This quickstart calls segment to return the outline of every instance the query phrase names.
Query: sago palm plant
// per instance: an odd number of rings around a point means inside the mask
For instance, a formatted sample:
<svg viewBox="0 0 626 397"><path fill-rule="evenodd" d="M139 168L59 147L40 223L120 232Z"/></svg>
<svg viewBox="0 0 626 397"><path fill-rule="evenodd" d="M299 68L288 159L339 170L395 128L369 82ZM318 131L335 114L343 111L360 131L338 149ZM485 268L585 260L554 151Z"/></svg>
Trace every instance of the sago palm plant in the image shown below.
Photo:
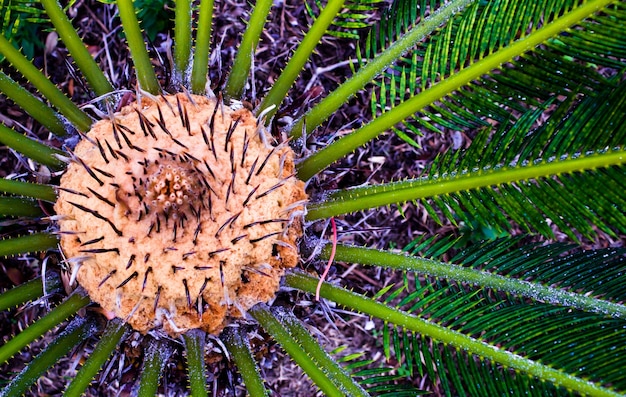
<svg viewBox="0 0 626 397"><path fill-rule="evenodd" d="M40 0L57 33L89 87L92 96L76 104L1 36L0 51L12 68L0 74L0 90L50 132L54 146L22 133L24 126L0 127L0 140L30 166L33 173L0 180L0 212L4 217L0 255L38 261L41 276L0 294L0 310L12 311L33 301L57 306L0 345L0 364L13 361L19 353L27 363L18 373L3 374L2 396L22 395L65 355L73 355L77 372L68 379L65 396L82 395L96 376L118 371L119 387L141 396L167 394L173 378L193 395L220 394L215 368L226 371L233 362L250 396L269 395L259 363L271 338L301 367L323 394L336 396L415 395L427 390L444 395L570 395L616 396L626 392L626 268L620 238L626 231L626 2L611 0L448 0L397 0L384 6L374 1L334 0L310 2L303 10L312 20L304 36L266 92L256 92L254 53L273 5L273 0L256 0L229 72L209 70L210 60L212 19L219 13L211 0L175 2L171 79L165 80L154 68L131 0L115 2L132 58L137 84L114 88L104 50L90 53L56 0ZM354 186L332 190L319 188L337 172L336 162L349 159L362 145L380 145L398 135L407 147L418 146L424 131L464 138L460 144L426 164L420 173L381 183L351 175ZM458 227L458 234L417 238L401 252L343 244L337 236L337 225L346 228L358 213L396 205L409 218L415 211ZM330 353L297 313L324 307L330 320L354 312L376 319L374 330L388 364L379 369L369 355ZM302 93L290 91L309 58L331 35L355 44L353 75L313 105L295 103ZM396 282L383 287L318 276L334 262L373 267L397 274ZM371 121L337 133L316 134L351 98L366 92L371 98ZM591 247L600 234L616 245L583 251L575 245L548 241L558 235ZM124 360L142 357L138 379L123 379ZM29 360L23 351L45 334L51 342ZM180 370L167 364L183 354L188 377L166 375ZM40 99L15 81L20 75L37 89ZM307 308L296 310L283 296L288 293ZM489 234L501 237L477 242ZM216 82L207 76L226 76Z"/></svg>

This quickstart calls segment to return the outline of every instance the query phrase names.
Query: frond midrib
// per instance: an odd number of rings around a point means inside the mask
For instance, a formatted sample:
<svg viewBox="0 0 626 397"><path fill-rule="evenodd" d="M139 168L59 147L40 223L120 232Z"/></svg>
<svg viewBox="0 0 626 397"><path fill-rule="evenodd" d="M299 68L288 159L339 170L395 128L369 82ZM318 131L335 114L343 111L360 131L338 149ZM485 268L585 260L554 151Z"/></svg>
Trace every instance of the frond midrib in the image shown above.
<svg viewBox="0 0 626 397"><path fill-rule="evenodd" d="M423 178L352 189L335 193L328 200L310 205L308 209L307 219L311 220L340 215L365 209L450 194L456 192L470 191L481 188L509 184L567 174L589 172L599 168L605 168L623 165L626 161L626 155L622 149L617 149L607 151L572 156L532 163L471 170L453 174L435 175Z"/></svg>

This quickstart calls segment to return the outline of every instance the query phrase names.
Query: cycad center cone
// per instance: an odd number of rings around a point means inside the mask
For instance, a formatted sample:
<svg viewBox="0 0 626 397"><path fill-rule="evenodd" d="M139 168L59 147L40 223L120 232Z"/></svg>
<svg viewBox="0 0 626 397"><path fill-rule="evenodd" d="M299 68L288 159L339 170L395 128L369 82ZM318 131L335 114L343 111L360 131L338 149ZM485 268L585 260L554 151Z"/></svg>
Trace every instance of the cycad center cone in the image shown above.
<svg viewBox="0 0 626 397"><path fill-rule="evenodd" d="M111 119L98 121L74 150L74 159L61 181L56 208L59 219L62 249L78 282L105 311L128 322L134 329L144 333L157 327L174 336L196 327L216 335L234 317L240 317L253 305L273 299L285 269L295 266L298 260L297 240L302 234L301 216L306 198L303 182L295 177L294 152L285 144L273 145L262 124L246 109L235 110L206 97L178 94L132 104L124 108Z"/></svg>

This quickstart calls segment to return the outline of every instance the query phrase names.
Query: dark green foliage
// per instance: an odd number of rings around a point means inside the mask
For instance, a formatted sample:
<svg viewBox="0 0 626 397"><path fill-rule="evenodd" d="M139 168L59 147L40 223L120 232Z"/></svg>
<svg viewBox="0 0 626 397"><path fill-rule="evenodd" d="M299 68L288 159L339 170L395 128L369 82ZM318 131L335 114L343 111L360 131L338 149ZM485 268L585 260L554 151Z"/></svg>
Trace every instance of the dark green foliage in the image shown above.
<svg viewBox="0 0 626 397"><path fill-rule="evenodd" d="M609 12L597 15L577 28L568 31L534 49L494 72L450 95L404 123L404 128L397 130L407 140L412 141L406 132L418 133L421 127L435 131L475 129L495 123L510 123L516 120L510 116L557 102L570 102L581 93L594 98L619 83L620 78L610 79L626 67L624 62L626 49L621 45L626 39L626 31L622 28L626 17L626 6L618 1ZM418 45L414 50L403 57L376 81L381 91L372 98L372 111L376 114L384 112L457 71L467 68L517 39L533 32L540 27L531 21L542 20L542 26L571 10L577 1L553 1L548 8L532 0L477 2L430 39ZM381 49L385 48L411 25L417 10L409 5L412 0L394 2L394 6L371 32L361 48L362 62L375 56ZM607 68L600 74L597 66Z"/></svg>
<svg viewBox="0 0 626 397"><path fill-rule="evenodd" d="M154 41L158 33L172 32L174 25L171 15L171 11L175 8L173 0L135 0L134 4L137 10L137 16L141 27L150 41Z"/></svg>
<svg viewBox="0 0 626 397"><path fill-rule="evenodd" d="M349 0L344 3L344 10L337 15L327 33L336 37L355 39L359 39L361 31L371 26L379 10L384 4L384 0ZM310 2L305 2L306 9L310 17L315 19L319 13L319 9L322 8L322 2L319 0L314 1L316 8L315 10Z"/></svg>
<svg viewBox="0 0 626 397"><path fill-rule="evenodd" d="M35 56L36 51L40 51L44 46L42 39L42 33L49 30L51 26L41 6L36 2L25 0L0 0L0 21L2 29L2 34L30 60ZM0 60L4 60L4 56L0 56Z"/></svg>
<svg viewBox="0 0 626 397"><path fill-rule="evenodd" d="M554 368L560 368L568 373L605 384L612 384L615 390L626 391L626 383L618 364L626 352L626 320L597 313L589 313L500 294L494 291L464 286L438 279L422 278L407 273L404 284L393 288L380 299L388 303L492 344L538 361L549 363ZM574 250L572 245L558 244L546 245L534 244L519 246L520 239L503 239L472 246L458 253L451 262L550 285L554 285L611 300L622 301L626 295L618 280L626 269L624 250L603 250L592 252ZM569 395L568 390L556 389L542 381L500 367L483 359L444 345L433 348L431 339L388 325L383 340L385 350L398 359L407 371L420 375L437 373L442 379L443 392L447 395L500 395L506 389L516 395ZM438 256L444 246L447 252L455 240L443 239L435 243L431 240L410 246L410 250L425 250L426 256Z"/></svg>

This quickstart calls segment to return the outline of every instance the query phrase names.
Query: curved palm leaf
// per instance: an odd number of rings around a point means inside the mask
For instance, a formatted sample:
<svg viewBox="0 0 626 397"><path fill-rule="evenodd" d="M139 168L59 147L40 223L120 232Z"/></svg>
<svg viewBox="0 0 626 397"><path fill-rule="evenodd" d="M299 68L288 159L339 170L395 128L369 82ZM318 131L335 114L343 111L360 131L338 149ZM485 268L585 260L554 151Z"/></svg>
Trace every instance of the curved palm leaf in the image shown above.
<svg viewBox="0 0 626 397"><path fill-rule="evenodd" d="M548 39L544 43L455 92L403 122L407 130L419 133L419 127L442 131L446 129L467 130L492 124L511 122L511 111L522 112L529 107L535 108L549 100L567 102L572 95L577 93L599 98L601 92L618 82L606 78L624 69L624 55L626 50L621 44L626 38L626 32L620 26L626 17L623 3L616 2L593 17ZM384 112L418 94L435 83L446 79L457 71L470 67L489 55L499 52L515 41L559 20L562 15L577 8L582 2L569 0L545 2L500 0L488 2L477 2L444 27L429 40L419 44L413 51L403 57L376 81L381 90L379 96L372 96L372 109L375 113ZM408 28L406 5L409 1L397 1L378 26L371 31L362 49L363 61L370 58Z"/></svg>
<svg viewBox="0 0 626 397"><path fill-rule="evenodd" d="M549 223L553 223L576 241L575 230L590 238L595 232L594 226L611 235L626 231L626 217L621 209L626 207L626 190L623 183L626 170L624 122L626 83L621 82L616 86L601 92L597 98L588 97L574 104L567 102L555 107L548 103L552 115L545 119L544 108L525 111L513 124L503 124L493 132L486 128L477 136L467 150L450 151L434 161L421 178L348 190L331 195L329 200L311 206L308 216L312 219L377 206L419 199L431 215L438 219L436 208L449 220L456 223L460 220L467 225L490 226L498 231L511 230L511 219L528 231L536 230L547 236L554 235ZM598 109L598 97L606 105ZM546 121L537 126L541 117ZM600 124L606 128L596 128Z"/></svg>
<svg viewBox="0 0 626 397"><path fill-rule="evenodd" d="M497 349L506 349L583 378L609 385L615 390L623 391L626 386L618 364L626 349L625 320L604 315L584 312L540 302L533 302L481 288L471 288L439 279L413 277L409 274L404 284L389 291L381 300L422 317L488 342ZM622 301L625 297L623 288L615 284L605 288L604 281L626 270L626 258L623 250L577 251L571 252L572 246L563 244L518 246L520 239L503 239L474 246L459 253L452 261L459 264L507 273L511 276L522 276L543 284L559 284L569 288ZM503 382L514 395L529 392L533 395L569 394L568 389L548 390L543 382L502 368L495 368L494 364L448 346L430 350L431 339L391 326L384 341L387 352L394 352L407 370L420 374L429 373L449 383L441 386L446 395L468 394L493 395L500 394ZM494 377L482 377L468 374L485 372L498 374ZM437 355L430 360L419 360L420 354ZM419 248L426 248L426 256L434 250L425 243ZM609 270L606 279L597 272ZM584 277L591 273L598 274L595 278Z"/></svg>
<svg viewBox="0 0 626 397"><path fill-rule="evenodd" d="M344 9L337 15L329 28L327 33L333 36L354 39L359 39L359 31L365 29L370 28L372 24L372 20L377 14L378 9L381 7L382 0L352 0L344 3ZM319 14L319 9L323 8L321 0L315 0L314 3L317 8L317 10L313 9L312 5L305 1L305 5L308 13L311 18L316 19Z"/></svg>

